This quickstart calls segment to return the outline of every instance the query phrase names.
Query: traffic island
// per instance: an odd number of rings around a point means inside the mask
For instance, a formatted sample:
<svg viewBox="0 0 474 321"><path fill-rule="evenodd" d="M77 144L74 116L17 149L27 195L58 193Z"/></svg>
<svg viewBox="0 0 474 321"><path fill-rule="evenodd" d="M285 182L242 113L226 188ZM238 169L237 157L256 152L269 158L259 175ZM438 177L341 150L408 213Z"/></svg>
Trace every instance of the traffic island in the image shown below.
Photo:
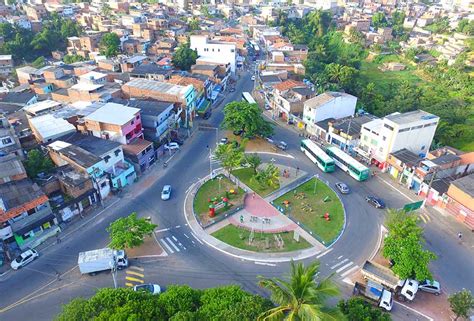
<svg viewBox="0 0 474 321"><path fill-rule="evenodd" d="M225 243L237 248L249 251L260 252L288 252L306 249L311 247L310 243L301 237L295 237L295 232L268 233L264 233L252 231L232 225L228 225L211 234L215 238Z"/></svg>
<svg viewBox="0 0 474 321"><path fill-rule="evenodd" d="M243 204L245 193L243 189L239 188L224 175L220 174L202 184L197 191L193 204L194 213L199 221L201 226L205 227L213 223L228 212L237 208Z"/></svg>
<svg viewBox="0 0 474 321"><path fill-rule="evenodd" d="M252 168L241 168L233 171L232 172L233 175L255 192L261 196L265 196L270 194L279 188L279 184L274 186L264 185L259 184L254 178L255 174Z"/></svg>
<svg viewBox="0 0 474 321"><path fill-rule="evenodd" d="M272 204L281 212L286 215L316 238L326 246L329 246L334 243L342 232L344 225L345 218L343 205L334 191L327 185L319 179L313 178L291 190L273 201Z"/></svg>

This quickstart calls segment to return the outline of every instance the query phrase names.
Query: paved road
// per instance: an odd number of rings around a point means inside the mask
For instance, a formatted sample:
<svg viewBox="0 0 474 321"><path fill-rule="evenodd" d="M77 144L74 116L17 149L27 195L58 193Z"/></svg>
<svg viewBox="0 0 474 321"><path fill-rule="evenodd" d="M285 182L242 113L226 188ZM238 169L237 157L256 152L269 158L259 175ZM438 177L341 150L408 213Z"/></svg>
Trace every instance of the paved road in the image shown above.
<svg viewBox="0 0 474 321"><path fill-rule="evenodd" d="M112 277L107 272L93 277L80 275L76 267L77 252L104 247L108 241L105 229L111 222L134 211L143 216L151 216L160 229L170 229L156 234L157 239L169 255L162 258L132 261L131 264L142 268L145 282L153 282L165 285L176 283L200 288L232 283L240 284L247 290L261 294L265 294L256 284L256 275L279 276L288 271L288 264L263 264L236 260L202 244L187 227L182 210L186 188L209 172L208 151L205 146L214 146L216 137L214 132L195 132L174 157L167 168L156 167L151 174L142 179L110 207L61 243L42 251L40 259L21 270L10 273L0 281L0 320L28 320L34 314L34 320L49 320L60 311L60 305L78 296L90 296L99 288L113 286ZM296 159L278 158L278 162L299 167L310 173L317 173L331 184L341 180L349 184L354 193L343 197L347 210L347 222L346 231L338 242L318 258L322 261L322 275L335 274L335 280L343 285L341 281L371 256L378 239L380 226L384 213L366 205L364 198L367 194L387 194L387 204L392 207L400 207L406 202L402 195L392 191L382 182L375 180L359 184L340 171L326 176L298 151L299 139L292 131L277 126L274 138L289 142L289 151ZM237 84L235 93L226 93L224 101L207 122L217 126L222 120L221 106L232 100L240 100L241 91L250 91L253 85L249 75L244 75L242 81ZM164 184L173 184L172 200L166 202L160 201L159 194ZM125 286L125 271L118 273L118 285ZM407 314L406 310L397 308L394 313ZM57 273L61 275L58 281Z"/></svg>

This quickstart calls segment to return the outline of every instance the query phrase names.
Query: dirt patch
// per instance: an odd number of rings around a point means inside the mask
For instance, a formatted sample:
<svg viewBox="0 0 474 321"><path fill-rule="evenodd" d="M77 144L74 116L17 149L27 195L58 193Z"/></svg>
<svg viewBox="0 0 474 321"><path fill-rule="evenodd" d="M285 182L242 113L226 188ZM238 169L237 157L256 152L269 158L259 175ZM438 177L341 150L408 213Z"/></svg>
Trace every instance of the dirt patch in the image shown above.
<svg viewBox="0 0 474 321"><path fill-rule="evenodd" d="M266 140L259 137L255 137L257 138L249 139L247 142L245 150L247 153L258 152L270 152L280 154L282 154L283 156L283 152L274 145L270 143ZM229 140L230 141L236 141L240 144L242 140L241 136L232 135L234 134L230 131L225 131L225 135Z"/></svg>
<svg viewBox="0 0 474 321"><path fill-rule="evenodd" d="M163 256L164 252L162 247L157 243L153 236L149 236L144 239L144 243L140 246L135 248L127 249L126 248L126 252L129 258L151 257L162 256Z"/></svg>

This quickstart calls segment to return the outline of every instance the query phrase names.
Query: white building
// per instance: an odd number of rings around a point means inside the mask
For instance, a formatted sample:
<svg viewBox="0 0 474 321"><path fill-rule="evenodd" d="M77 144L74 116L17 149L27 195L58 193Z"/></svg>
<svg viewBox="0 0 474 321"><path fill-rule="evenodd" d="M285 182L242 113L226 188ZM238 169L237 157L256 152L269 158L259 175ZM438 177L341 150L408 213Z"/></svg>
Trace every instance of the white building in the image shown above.
<svg viewBox="0 0 474 321"><path fill-rule="evenodd" d="M337 0L304 0L303 4L310 7L317 9L324 10L334 10L336 9L338 4Z"/></svg>
<svg viewBox="0 0 474 321"><path fill-rule="evenodd" d="M385 163L389 154L405 148L423 158L428 152L431 144L439 121L439 117L421 110L404 113L394 113L387 116L382 119L377 119L367 123L362 126L360 143L357 151L362 155L380 164L381 168L385 167Z"/></svg>
<svg viewBox="0 0 474 321"><path fill-rule="evenodd" d="M309 133L313 135L317 135L316 130L316 123L330 118L339 119L354 115L357 101L357 97L351 95L346 93L334 92L326 92L304 102L303 117L303 121L306 125L306 128Z"/></svg>
<svg viewBox="0 0 474 321"><path fill-rule="evenodd" d="M71 124L67 121L61 118L57 118L50 114L46 114L36 117L32 118L28 118L29 125L37 141L41 143L46 143L54 140L59 137L72 133L76 132L76 128Z"/></svg>
<svg viewBox="0 0 474 321"><path fill-rule="evenodd" d="M190 48L197 51L200 61L205 61L210 63L225 64L230 64L232 74L235 73L236 69L237 54L236 47L235 43L229 43L209 40L207 36L192 35L190 38Z"/></svg>

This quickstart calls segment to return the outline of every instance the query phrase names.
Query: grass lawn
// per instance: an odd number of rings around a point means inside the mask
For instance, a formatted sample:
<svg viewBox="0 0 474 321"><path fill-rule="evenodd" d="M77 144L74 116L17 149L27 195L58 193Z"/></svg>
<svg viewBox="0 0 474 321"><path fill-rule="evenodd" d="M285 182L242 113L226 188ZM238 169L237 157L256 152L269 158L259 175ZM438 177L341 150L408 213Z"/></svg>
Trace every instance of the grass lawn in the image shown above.
<svg viewBox="0 0 474 321"><path fill-rule="evenodd" d="M406 80L417 85L421 80L416 74L415 76L414 70L408 64L406 70L400 71L388 71L384 72L378 69L378 68L382 63L363 61L360 68L361 77L369 82L371 82L381 85L386 91L395 82ZM389 60L396 61L395 59L391 59L387 58L388 62Z"/></svg>
<svg viewBox="0 0 474 321"><path fill-rule="evenodd" d="M223 228L213 233L212 236L228 244L241 249L259 252L289 252L308 248L312 246L303 238L301 236L298 243L293 239L293 232L287 232L274 234L268 233L261 233L255 232L252 244L248 243L251 232L245 229L239 228L233 225L228 225ZM280 249L274 236L279 234L283 240L284 246ZM268 244L269 248L267 248L267 243L266 239L268 239Z"/></svg>
<svg viewBox="0 0 474 321"><path fill-rule="evenodd" d="M233 171L232 174L237 177L237 178L248 186L254 191L261 196L264 197L268 195L279 188L279 186L275 187L269 187L261 188L259 184L253 180L251 179L254 173L252 168L242 168Z"/></svg>
<svg viewBox="0 0 474 321"><path fill-rule="evenodd" d="M208 222L210 218L208 215L209 209L209 199L217 198L218 200L226 196L226 192L236 188L234 184L226 177L223 175L218 175L217 177L204 183L199 189L194 199L193 205L194 211L199 217L202 223ZM244 191L240 188L237 190L237 194L229 194L229 200L230 208L236 205L243 204L244 195ZM220 208L215 211L216 216L225 212L226 211L224 207ZM220 193L219 190L219 181L218 177L223 177L220 181Z"/></svg>
<svg viewBox="0 0 474 321"><path fill-rule="evenodd" d="M307 228L313 231L316 236L326 244L330 243L339 235L344 223L343 207L337 196L333 190L329 188L326 184L318 180L316 186L316 194L314 194L315 179L314 178L285 194L274 201L274 205L283 206L283 201L289 201L289 207L287 211L296 220L302 223ZM330 221L326 221L322 216L326 213L329 213ZM323 199L329 195L330 200L324 203Z"/></svg>

